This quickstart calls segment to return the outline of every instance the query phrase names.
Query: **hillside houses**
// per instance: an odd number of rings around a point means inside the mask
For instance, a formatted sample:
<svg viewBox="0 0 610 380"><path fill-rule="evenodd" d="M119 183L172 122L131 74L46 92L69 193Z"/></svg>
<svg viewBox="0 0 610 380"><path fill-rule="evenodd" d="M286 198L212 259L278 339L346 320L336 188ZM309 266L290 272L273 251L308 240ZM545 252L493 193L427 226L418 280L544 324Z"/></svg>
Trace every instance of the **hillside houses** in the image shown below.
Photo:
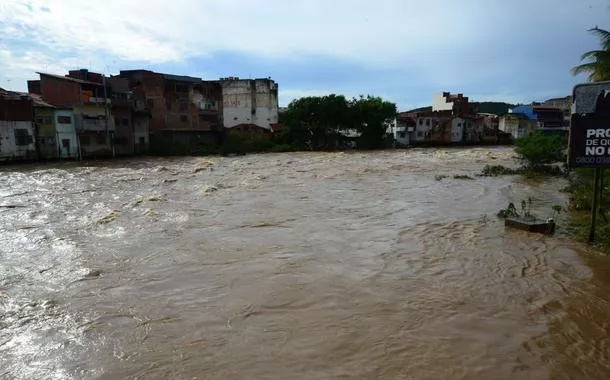
<svg viewBox="0 0 610 380"><path fill-rule="evenodd" d="M476 105L470 102L468 97L461 94L454 94L443 92L433 96L433 104L431 108L412 112L404 112L399 114L397 120L396 140L403 145L456 145L467 144L471 145L482 144L494 144L508 141L508 135L499 130L499 118L495 115L477 113Z"/></svg>

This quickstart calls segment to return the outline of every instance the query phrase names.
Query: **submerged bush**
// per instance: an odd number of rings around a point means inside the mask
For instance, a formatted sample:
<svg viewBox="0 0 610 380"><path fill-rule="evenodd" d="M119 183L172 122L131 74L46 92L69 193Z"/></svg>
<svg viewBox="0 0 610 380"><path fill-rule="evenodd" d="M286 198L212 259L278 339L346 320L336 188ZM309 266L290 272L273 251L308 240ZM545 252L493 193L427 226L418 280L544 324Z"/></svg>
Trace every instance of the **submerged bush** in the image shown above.
<svg viewBox="0 0 610 380"><path fill-rule="evenodd" d="M516 140L515 143L515 151L526 167L530 168L534 168L551 164L564 161L566 160L565 151L567 147L565 139L558 135L542 133L540 131Z"/></svg>
<svg viewBox="0 0 610 380"><path fill-rule="evenodd" d="M482 171L481 175L487 177L493 177L505 175L515 175L523 173L521 169L513 169L500 165L486 165Z"/></svg>

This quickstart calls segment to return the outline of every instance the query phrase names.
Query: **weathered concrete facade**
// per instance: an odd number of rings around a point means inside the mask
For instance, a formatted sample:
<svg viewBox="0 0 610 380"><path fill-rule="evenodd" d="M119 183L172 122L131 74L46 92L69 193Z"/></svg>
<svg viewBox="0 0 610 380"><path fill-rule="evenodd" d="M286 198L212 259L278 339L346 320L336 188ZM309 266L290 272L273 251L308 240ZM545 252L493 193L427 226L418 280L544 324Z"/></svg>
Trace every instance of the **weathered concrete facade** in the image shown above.
<svg viewBox="0 0 610 380"><path fill-rule="evenodd" d="M247 125L249 124L270 130L272 130L272 125L278 123L279 112L278 93L278 86L272 79L262 79L246 80L233 77L221 78L219 82L222 89L222 113L223 127L230 128L243 124Z"/></svg>
<svg viewBox="0 0 610 380"><path fill-rule="evenodd" d="M221 93L219 84L213 81L207 82L200 78L157 73L145 70L121 71L120 77L127 79L135 100L145 102L151 116L150 123L150 132L154 134L163 131L208 131L216 129L219 124L219 111L221 107L220 100Z"/></svg>
<svg viewBox="0 0 610 380"><path fill-rule="evenodd" d="M55 107L35 106L34 109L34 118L36 133L36 142L38 157L45 159L52 159L58 157L58 150L54 118Z"/></svg>
<svg viewBox="0 0 610 380"><path fill-rule="evenodd" d="M33 117L34 112L32 99L29 96L0 89L0 161L28 159L36 159L35 136Z"/></svg>

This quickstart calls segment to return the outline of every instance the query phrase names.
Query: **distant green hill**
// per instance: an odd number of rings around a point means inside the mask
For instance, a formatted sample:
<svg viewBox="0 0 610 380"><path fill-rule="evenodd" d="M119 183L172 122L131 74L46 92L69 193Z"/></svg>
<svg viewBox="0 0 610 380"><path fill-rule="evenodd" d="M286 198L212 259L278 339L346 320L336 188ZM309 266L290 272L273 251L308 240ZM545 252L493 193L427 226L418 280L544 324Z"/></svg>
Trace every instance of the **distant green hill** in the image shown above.
<svg viewBox="0 0 610 380"><path fill-rule="evenodd" d="M479 113L487 113L499 115L503 115L507 114L509 109L515 106L515 105L507 103L501 102L476 102L472 103L475 104ZM424 112L431 111L433 107L429 106L427 107L422 107L411 110L406 112Z"/></svg>
<svg viewBox="0 0 610 380"><path fill-rule="evenodd" d="M501 102L476 102L474 103L477 107L477 111L480 113L487 113L499 115L501 116L507 114L509 109L515 106L515 105L507 103Z"/></svg>
<svg viewBox="0 0 610 380"><path fill-rule="evenodd" d="M429 107L422 107L414 109L405 112L410 112L408 113L415 112L425 112L432 111L432 106L427 106Z"/></svg>

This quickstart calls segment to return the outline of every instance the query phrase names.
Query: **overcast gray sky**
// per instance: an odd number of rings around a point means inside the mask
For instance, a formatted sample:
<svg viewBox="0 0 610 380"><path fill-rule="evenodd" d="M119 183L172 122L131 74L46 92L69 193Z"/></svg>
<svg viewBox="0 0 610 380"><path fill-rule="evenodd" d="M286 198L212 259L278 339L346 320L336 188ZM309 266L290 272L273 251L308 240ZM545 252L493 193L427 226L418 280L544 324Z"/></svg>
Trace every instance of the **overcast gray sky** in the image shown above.
<svg viewBox="0 0 610 380"><path fill-rule="evenodd" d="M475 100L502 100L512 102L526 102L570 94L573 85L585 78L573 78L568 70L579 62L580 53L597 47L597 40L585 31L592 27L610 28L610 2L606 0L374 0L113 0L93 1L71 0L0 0L0 87L19 90L26 89L26 80L36 78L35 70L61 74L69 69L84 68L110 73L123 69L140 68L213 79L223 76L272 77L280 83L280 103L285 104L295 97L331 93L380 95L397 103L401 110L431 103L432 94L441 91L463 92Z"/></svg>

